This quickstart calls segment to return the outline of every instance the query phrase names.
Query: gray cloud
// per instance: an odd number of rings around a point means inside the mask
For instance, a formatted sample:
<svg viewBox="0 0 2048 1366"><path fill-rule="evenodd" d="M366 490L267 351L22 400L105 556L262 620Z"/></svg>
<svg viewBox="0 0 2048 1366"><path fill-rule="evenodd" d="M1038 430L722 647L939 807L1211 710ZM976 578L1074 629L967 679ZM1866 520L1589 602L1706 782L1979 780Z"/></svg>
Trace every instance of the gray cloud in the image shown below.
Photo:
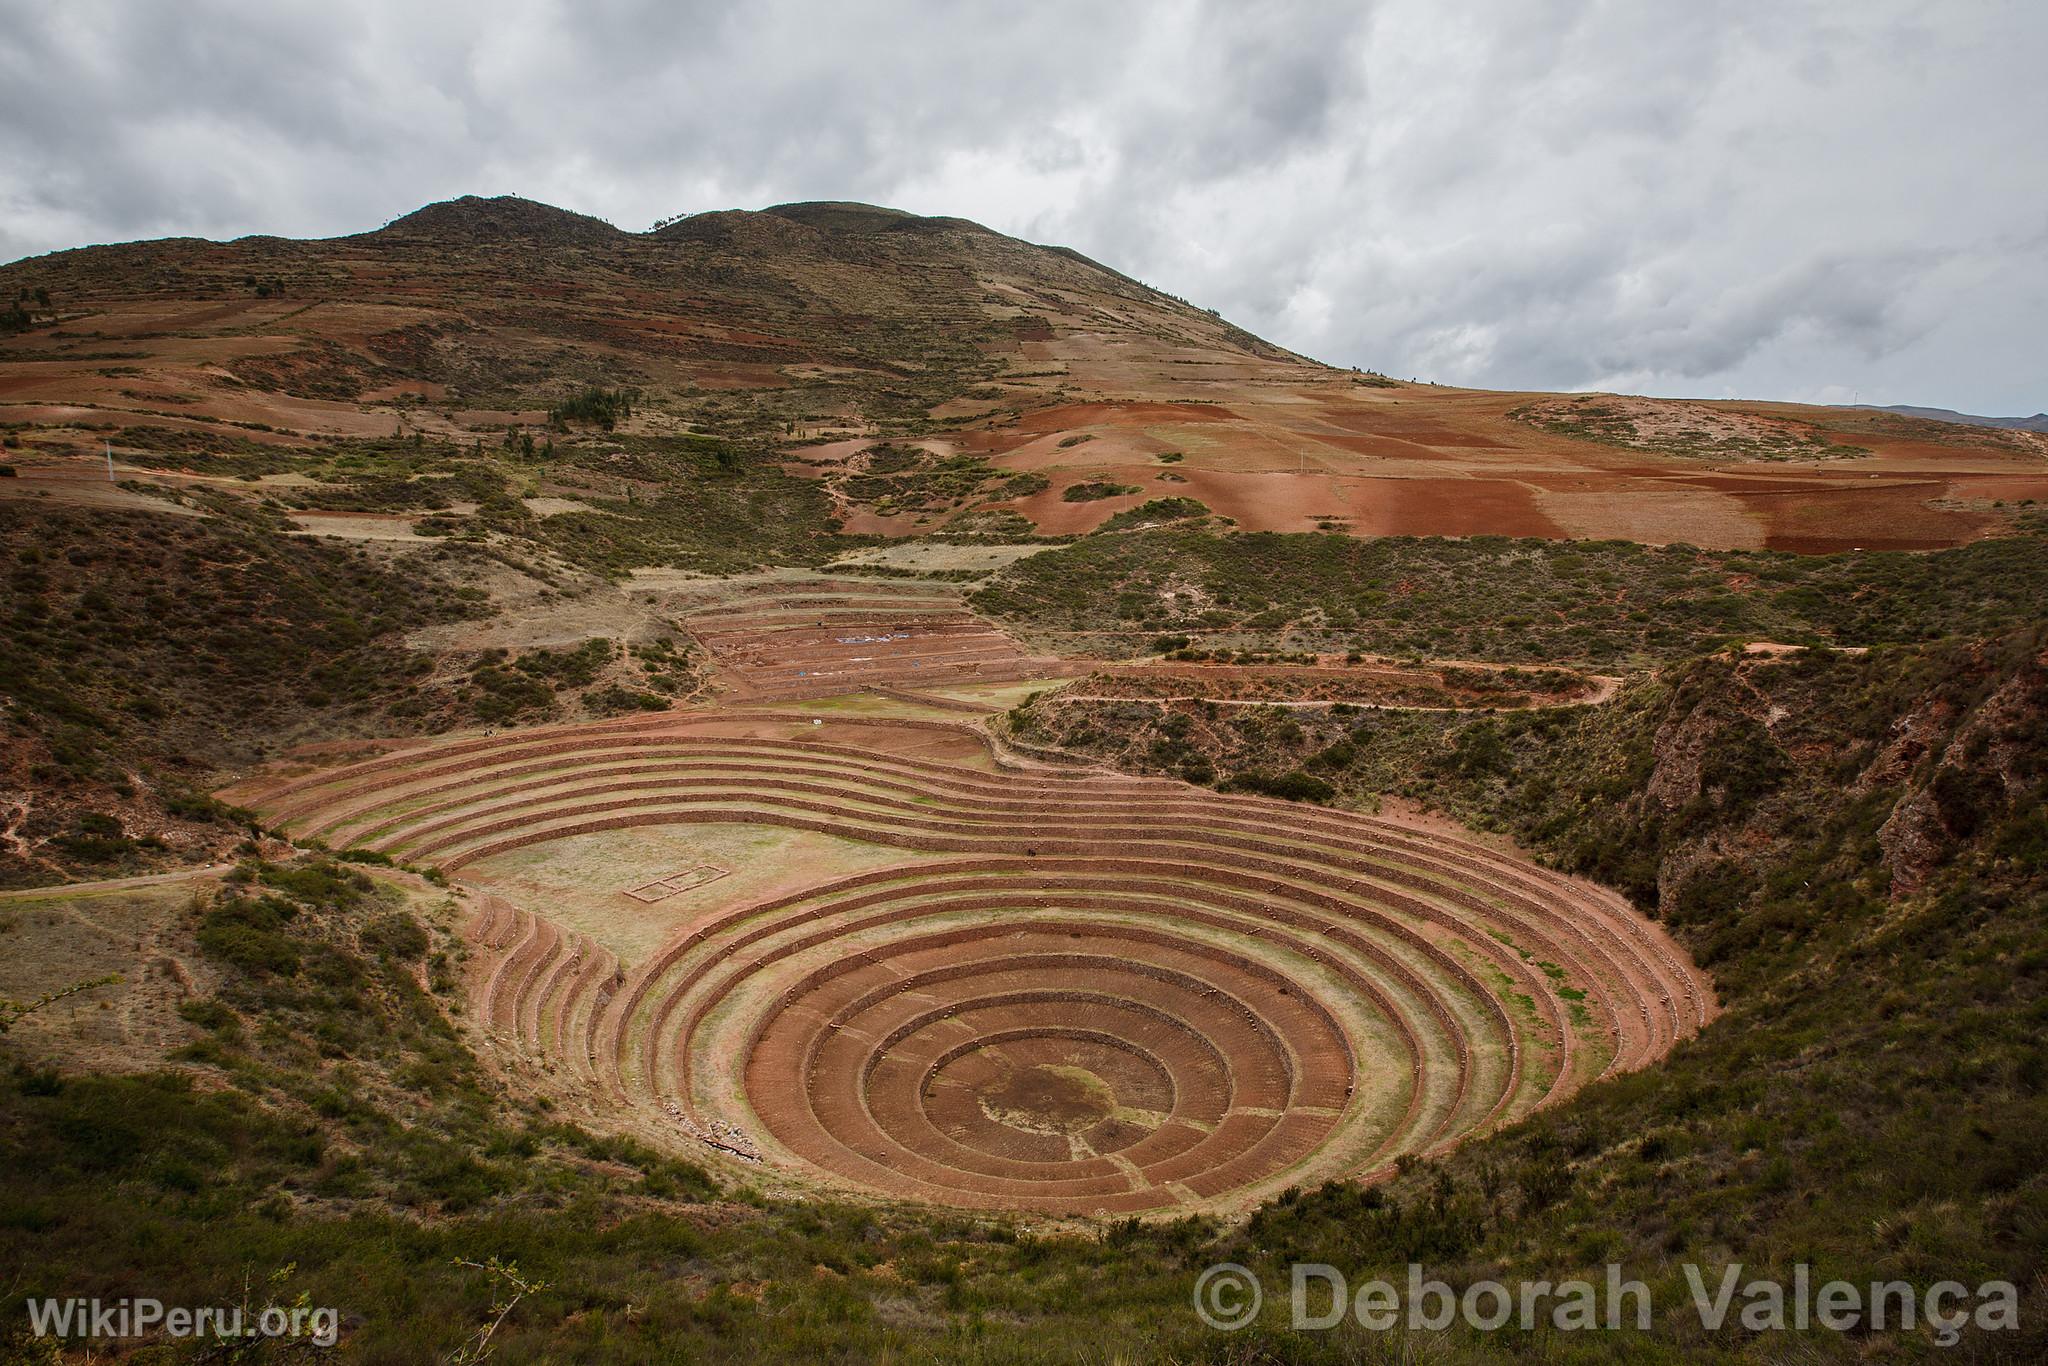
<svg viewBox="0 0 2048 1366"><path fill-rule="evenodd" d="M145 235L344 234L456 193L521 193L640 228L664 214L807 198L855 198L974 218L1018 235L1071 245L1311 355L1406 375L1503 387L1615 387L1651 393L1925 402L2003 413L2048 408L2038 323L2048 310L2048 178L2039 173L2048 89L2038 78L2048 11L2015 3L1927 7L1904 0L1647 5L1566 0L1379 0L1373 6L1223 3L972 5L523 0L444 5L16 0L0 38L0 258Z"/></svg>

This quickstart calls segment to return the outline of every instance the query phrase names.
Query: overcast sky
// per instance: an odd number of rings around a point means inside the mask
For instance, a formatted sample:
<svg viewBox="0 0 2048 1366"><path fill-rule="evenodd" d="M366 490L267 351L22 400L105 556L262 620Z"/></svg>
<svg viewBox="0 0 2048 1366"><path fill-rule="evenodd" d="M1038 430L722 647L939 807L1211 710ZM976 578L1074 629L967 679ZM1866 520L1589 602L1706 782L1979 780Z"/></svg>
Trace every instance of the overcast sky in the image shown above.
<svg viewBox="0 0 2048 1366"><path fill-rule="evenodd" d="M671 213L834 197L968 217L1031 240L1067 244L1317 358L1450 382L1514 388L1600 388L1659 394L1926 403L2003 416L2048 409L2048 7L2037 0L1761 1L1388 0L1378 4L902 3L634 0L173 3L8 0L0 24L0 260L86 243L168 235L341 235L459 193L515 193L602 216L636 231Z"/></svg>

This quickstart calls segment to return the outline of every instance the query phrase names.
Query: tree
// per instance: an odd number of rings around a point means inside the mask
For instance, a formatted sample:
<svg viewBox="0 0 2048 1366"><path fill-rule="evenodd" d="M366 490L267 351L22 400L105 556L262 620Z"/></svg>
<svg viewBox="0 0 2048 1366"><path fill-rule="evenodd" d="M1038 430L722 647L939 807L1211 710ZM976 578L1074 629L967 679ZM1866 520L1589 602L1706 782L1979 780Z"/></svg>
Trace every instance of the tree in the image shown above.
<svg viewBox="0 0 2048 1366"><path fill-rule="evenodd" d="M484 1272L495 1287L489 1320L457 1350L443 1359L450 1366L474 1366L488 1359L493 1350L492 1339L500 1326L522 1300L549 1288L545 1282L530 1280L521 1273L516 1262L502 1262L495 1254L482 1263L459 1258L454 1262L457 1266Z"/></svg>
<svg viewBox="0 0 2048 1366"><path fill-rule="evenodd" d="M5 1035L15 1023L63 999L101 986L119 983L122 979L116 974L92 980L80 982L49 993L32 1001L21 1002L0 998L0 1035Z"/></svg>

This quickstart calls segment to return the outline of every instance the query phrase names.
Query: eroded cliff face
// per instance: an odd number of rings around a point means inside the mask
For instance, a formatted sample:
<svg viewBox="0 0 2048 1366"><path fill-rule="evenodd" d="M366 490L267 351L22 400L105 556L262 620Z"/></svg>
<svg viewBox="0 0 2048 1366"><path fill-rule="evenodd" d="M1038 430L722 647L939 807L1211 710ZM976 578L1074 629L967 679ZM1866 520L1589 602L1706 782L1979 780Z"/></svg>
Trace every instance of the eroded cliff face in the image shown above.
<svg viewBox="0 0 2048 1366"><path fill-rule="evenodd" d="M1855 807L1875 826L1875 853L1893 899L1917 892L1963 848L2040 797L2048 752L2048 657L2036 633L1924 651L1899 650L1867 657L1817 655L1704 660L1672 672L1669 697L1649 742L1649 765L1640 798L1622 797L1614 814L1633 826L1656 826L1661 846L1657 878L1660 909L1676 912L1688 886L1710 865L1760 860L1786 842L1808 837L1827 813Z"/></svg>
<svg viewBox="0 0 2048 1366"><path fill-rule="evenodd" d="M1717 697L1685 710L1674 707L1659 727L1653 745L1655 763L1644 791L1645 800L1667 811L1677 811L1702 798L1707 756L1737 712Z"/></svg>
<svg viewBox="0 0 2048 1366"><path fill-rule="evenodd" d="M1877 834L1897 895L1922 889L1932 871L1950 859L1956 850L2021 803L2038 800L2043 776L2043 751L2048 745L2048 654L2036 654L2000 676L1981 701L1962 708L1942 700L1901 718L1896 728L1922 743L1922 755L1903 776L1906 790Z"/></svg>
<svg viewBox="0 0 2048 1366"><path fill-rule="evenodd" d="M1229 714L1171 702L1041 700L1008 721L1024 738L1089 753L1137 771L1171 773L1288 795L1284 779L1301 774L1300 792L1363 806L1389 794L1421 802L1478 827L1506 830L1563 866L1608 882L1676 925L1731 926L1760 901L1842 896L1853 885L1857 904L1876 905L1921 891L1943 867L2041 804L2048 761L2048 634L2040 629L1995 638L1861 653L1810 651L1706 656L1632 683L1608 704L1512 714Z"/></svg>

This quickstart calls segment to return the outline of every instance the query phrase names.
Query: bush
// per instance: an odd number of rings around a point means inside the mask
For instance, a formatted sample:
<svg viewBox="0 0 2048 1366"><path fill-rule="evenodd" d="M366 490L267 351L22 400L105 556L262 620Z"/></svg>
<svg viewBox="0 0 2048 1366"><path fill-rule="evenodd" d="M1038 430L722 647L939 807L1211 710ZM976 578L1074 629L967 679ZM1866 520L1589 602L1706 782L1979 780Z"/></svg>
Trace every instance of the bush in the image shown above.
<svg viewBox="0 0 2048 1366"><path fill-rule="evenodd" d="M302 961L297 947L281 928L297 911L283 897L267 896L257 899L235 897L224 899L204 916L197 938L201 950L209 955L252 975L292 976L298 973Z"/></svg>
<svg viewBox="0 0 2048 1366"><path fill-rule="evenodd" d="M204 1029L218 1033L235 1032L239 1026L239 1017L233 1010L219 1000L209 998L184 1001L178 1006L178 1013L181 1018Z"/></svg>
<svg viewBox="0 0 2048 1366"><path fill-rule="evenodd" d="M1081 502L1105 499L1136 494L1143 491L1136 486L1101 481L1087 481L1068 486L1061 495L1063 500L1069 502Z"/></svg>
<svg viewBox="0 0 2048 1366"><path fill-rule="evenodd" d="M366 924L360 934L364 948L381 955L405 961L415 961L423 957L431 944L427 932L410 913L395 910L375 917Z"/></svg>
<svg viewBox="0 0 2048 1366"><path fill-rule="evenodd" d="M1221 785L1222 791L1247 791L1291 801L1325 802L1335 795L1335 787L1319 778L1297 769L1275 777L1253 772L1236 773Z"/></svg>
<svg viewBox="0 0 2048 1366"><path fill-rule="evenodd" d="M1187 497L1153 498L1135 507L1118 512L1104 522L1096 534L1115 532L1139 527L1153 526L1208 517L1210 509L1198 500Z"/></svg>

